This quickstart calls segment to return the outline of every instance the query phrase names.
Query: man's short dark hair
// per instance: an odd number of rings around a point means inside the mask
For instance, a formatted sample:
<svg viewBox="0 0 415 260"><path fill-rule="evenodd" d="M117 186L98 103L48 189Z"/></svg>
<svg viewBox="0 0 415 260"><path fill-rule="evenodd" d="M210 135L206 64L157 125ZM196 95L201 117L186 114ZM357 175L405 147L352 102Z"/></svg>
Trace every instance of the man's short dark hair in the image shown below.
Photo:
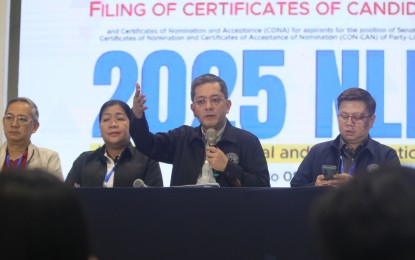
<svg viewBox="0 0 415 260"><path fill-rule="evenodd" d="M363 89L359 88L350 88L344 91L338 96L337 101L338 108L340 108L341 103L344 101L360 101L364 102L369 113L371 115L375 114L376 106L376 102L369 92Z"/></svg>
<svg viewBox="0 0 415 260"><path fill-rule="evenodd" d="M200 85L207 83L213 83L218 82L220 85L220 89L223 94L225 99L228 99L228 90L225 82L219 77L213 74L205 74L200 76L199 76L192 81L191 88L191 100L194 101L195 93L195 88Z"/></svg>
<svg viewBox="0 0 415 260"><path fill-rule="evenodd" d="M367 173L363 176L356 178L349 183L343 186L330 191L317 200L312 210L312 219L324 252L326 253L329 259L337 260L384 259L404 260L415 259L415 169L402 167L403 168L384 168L372 173Z"/></svg>

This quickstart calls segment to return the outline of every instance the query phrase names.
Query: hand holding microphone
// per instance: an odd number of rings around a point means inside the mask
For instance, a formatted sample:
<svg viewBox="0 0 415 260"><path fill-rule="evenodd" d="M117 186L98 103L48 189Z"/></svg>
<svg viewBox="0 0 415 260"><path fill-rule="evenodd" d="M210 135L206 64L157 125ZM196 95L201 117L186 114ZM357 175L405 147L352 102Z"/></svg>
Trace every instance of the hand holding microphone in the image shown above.
<svg viewBox="0 0 415 260"><path fill-rule="evenodd" d="M226 167L228 162L228 158L226 156L219 148L213 147L208 147L206 150L207 156L207 160L211 166L214 170L222 172L224 171Z"/></svg>
<svg viewBox="0 0 415 260"><path fill-rule="evenodd" d="M228 158L226 156L220 149L216 147L218 136L216 132L213 128L208 128L205 134L205 138L208 146L206 149L206 158L212 168L213 169L217 171L222 172L224 171L226 167L228 162Z"/></svg>
<svg viewBox="0 0 415 260"><path fill-rule="evenodd" d="M206 159L213 170L214 174L215 177L221 173L219 172L224 172L228 163L228 158L216 145L219 139L219 137L217 134L215 129L211 128L210 128L206 130L205 136L206 142L208 146L206 149ZM241 181L238 179L233 179L229 181L231 181L232 185L237 187L241 187Z"/></svg>

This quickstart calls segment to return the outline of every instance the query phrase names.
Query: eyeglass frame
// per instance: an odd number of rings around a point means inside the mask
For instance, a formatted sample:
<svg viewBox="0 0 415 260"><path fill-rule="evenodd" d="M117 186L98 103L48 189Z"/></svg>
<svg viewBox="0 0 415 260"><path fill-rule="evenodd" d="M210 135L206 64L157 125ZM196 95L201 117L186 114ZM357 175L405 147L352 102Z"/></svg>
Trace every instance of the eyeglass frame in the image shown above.
<svg viewBox="0 0 415 260"><path fill-rule="evenodd" d="M340 120L345 123L347 123L349 121L349 117L351 119L352 123L360 123L364 121L364 119L372 117L375 114L372 114L364 116L352 115L344 114L342 115L341 113L337 115Z"/></svg>
<svg viewBox="0 0 415 260"><path fill-rule="evenodd" d="M25 126L30 124L30 122L35 122L35 120L31 119L24 115L20 115L16 116L11 114L5 114L7 115L3 116L3 124L8 125L12 125L15 120L16 119L17 119L17 123L22 126ZM24 119L22 123L22 118L26 119L25 120ZM26 120L28 121L25 121Z"/></svg>
<svg viewBox="0 0 415 260"><path fill-rule="evenodd" d="M220 104L221 101L226 100L228 99L216 95L208 98L202 97L198 98L193 101L194 104L200 107L204 107L207 103L208 100L212 105L216 106ZM212 101L215 100L216 100L217 98L217 101ZM204 101L203 102L203 103L200 102Z"/></svg>

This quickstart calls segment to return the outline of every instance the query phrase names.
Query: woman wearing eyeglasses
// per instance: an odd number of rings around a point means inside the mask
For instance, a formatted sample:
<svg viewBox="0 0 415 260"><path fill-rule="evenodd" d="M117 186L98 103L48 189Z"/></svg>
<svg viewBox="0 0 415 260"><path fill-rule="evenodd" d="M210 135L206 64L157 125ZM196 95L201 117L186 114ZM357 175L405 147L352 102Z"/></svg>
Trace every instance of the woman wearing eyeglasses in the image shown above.
<svg viewBox="0 0 415 260"><path fill-rule="evenodd" d="M133 147L130 141L130 137L129 128L132 115L131 109L125 102L117 100L110 100L103 104L99 113L99 122L101 134L104 142L103 146L95 150L82 153L74 162L65 182L71 186L80 187L133 187L134 181L141 180L148 186L163 186L163 184L160 167L158 162L150 159Z"/></svg>
<svg viewBox="0 0 415 260"><path fill-rule="evenodd" d="M31 142L31 135L36 132L39 127L39 113L36 104L28 98L22 97L12 99L8 102L3 120L3 129L7 140L0 148L0 159L3 163L2 171L15 168L41 168L51 173L63 181L60 159L58 153L52 150L35 146Z"/></svg>

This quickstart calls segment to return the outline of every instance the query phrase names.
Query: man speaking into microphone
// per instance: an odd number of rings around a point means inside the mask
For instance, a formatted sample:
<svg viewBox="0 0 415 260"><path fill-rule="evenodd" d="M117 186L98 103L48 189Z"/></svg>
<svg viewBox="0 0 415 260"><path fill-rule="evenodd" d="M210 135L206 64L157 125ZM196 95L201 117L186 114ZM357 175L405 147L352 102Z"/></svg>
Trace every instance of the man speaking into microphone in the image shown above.
<svg viewBox="0 0 415 260"><path fill-rule="evenodd" d="M130 129L130 133L136 145L137 149L151 158L166 163L172 164L171 186L199 184L218 184L222 187L237 187L241 186L260 187L270 187L270 179L265 156L258 138L249 132L232 126L225 116L229 113L232 104L228 97L228 90L225 82L218 76L211 74L205 74L193 79L191 86L191 109L194 115L200 121L200 126L194 127L184 125L164 133L151 134L144 112L147 108L145 104L146 100L145 94L141 93L141 86L137 83L132 109L134 116Z"/></svg>

